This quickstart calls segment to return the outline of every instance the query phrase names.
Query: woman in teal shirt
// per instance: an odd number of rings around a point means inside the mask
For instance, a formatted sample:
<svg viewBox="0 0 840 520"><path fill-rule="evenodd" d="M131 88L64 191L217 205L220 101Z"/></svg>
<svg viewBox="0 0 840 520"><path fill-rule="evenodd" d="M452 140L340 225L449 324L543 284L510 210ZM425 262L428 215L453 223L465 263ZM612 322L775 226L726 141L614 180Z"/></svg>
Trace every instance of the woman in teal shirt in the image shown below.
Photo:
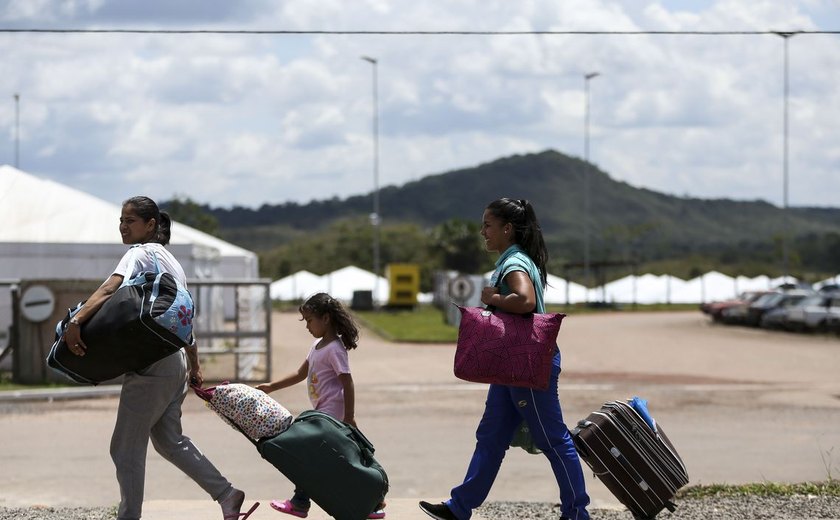
<svg viewBox="0 0 840 520"><path fill-rule="evenodd" d="M477 443L463 483L452 489L450 499L440 505L420 501L420 508L433 518L441 520L468 520L473 510L481 505L487 497L515 432L523 420L527 423L535 444L549 460L560 490L561 506L561 519L589 520L587 508L589 500L580 462L568 429L564 422L557 391L557 381L560 371L560 353L558 349L553 360L553 369L549 387L546 391L492 384L489 389L484 413L476 432ZM481 302L509 313L545 313L543 295L547 277L546 266L548 255L536 215L529 201L503 198L490 203L483 213L481 233L488 251L500 253L489 287L483 288Z"/></svg>

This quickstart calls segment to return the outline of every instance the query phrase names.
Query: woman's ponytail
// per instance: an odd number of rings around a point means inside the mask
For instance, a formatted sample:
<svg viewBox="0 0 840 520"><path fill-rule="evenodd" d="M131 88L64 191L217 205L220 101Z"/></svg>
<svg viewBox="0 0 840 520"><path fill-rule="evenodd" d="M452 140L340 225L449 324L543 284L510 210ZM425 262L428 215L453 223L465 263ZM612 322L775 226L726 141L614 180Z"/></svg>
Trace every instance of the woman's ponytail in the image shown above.
<svg viewBox="0 0 840 520"><path fill-rule="evenodd" d="M533 207L527 199L516 199L502 198L490 203L487 207L495 216L506 222L511 223L514 231L514 240L531 258L538 268L543 285L547 285L547 273L548 253L540 225Z"/></svg>

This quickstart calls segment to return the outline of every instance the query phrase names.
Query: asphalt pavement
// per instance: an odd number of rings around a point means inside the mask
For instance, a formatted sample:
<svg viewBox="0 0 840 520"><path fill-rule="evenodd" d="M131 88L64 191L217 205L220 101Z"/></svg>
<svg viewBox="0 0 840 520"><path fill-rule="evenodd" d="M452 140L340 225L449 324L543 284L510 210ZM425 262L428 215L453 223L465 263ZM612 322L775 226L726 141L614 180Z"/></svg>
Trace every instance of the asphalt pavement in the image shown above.
<svg viewBox="0 0 840 520"><path fill-rule="evenodd" d="M650 411L684 458L692 484L823 480L840 474L840 338L785 333L710 324L700 312L648 313L569 314L559 335L564 360L559 392L567 424L571 426L605 401L640 396L648 400ZM376 457L389 473L391 488L388 497L388 517L409 520L427 518L416 506L418 499L442 500L463 476L474 445L474 431L482 412L486 386L458 381L452 374L453 345L390 344L363 330L360 347L349 354L356 390L358 425L376 446ZM108 448L117 402L115 387L78 387L68 390L19 392L0 394L0 506L109 506L119 500ZM267 504L273 498L289 497L294 487L255 451L254 447L191 395L183 409L184 430L234 484L263 504L250 519L280 518ZM217 506L194 484L150 449L147 466L145 518L190 520L217 516ZM488 500L559 501L558 492L546 459L513 448L508 454ZM297 369L312 342L296 313L278 313L273 316L274 377ZM309 407L303 384L271 394L295 414ZM584 468L594 508L619 508L615 498ZM328 518L315 509L309 518Z"/></svg>

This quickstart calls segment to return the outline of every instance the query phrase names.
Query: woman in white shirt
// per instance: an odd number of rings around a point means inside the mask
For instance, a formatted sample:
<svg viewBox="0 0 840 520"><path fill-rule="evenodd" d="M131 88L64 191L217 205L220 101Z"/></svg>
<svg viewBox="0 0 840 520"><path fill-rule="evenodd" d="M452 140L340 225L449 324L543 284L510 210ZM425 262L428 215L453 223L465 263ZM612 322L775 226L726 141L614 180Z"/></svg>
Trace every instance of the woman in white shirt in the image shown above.
<svg viewBox="0 0 840 520"><path fill-rule="evenodd" d="M124 377L116 423L111 441L110 452L115 466L121 497L117 520L138 520L141 516L144 491L146 451L150 438L156 451L190 477L220 504L224 520L246 520L258 506L258 502L245 513L239 513L246 495L231 484L181 431L181 407L188 389L188 381L200 386L203 381L194 340L191 345L172 354L139 371L126 373ZM160 211L153 199L138 195L123 202L119 228L123 243L132 245L110 276L87 300L84 305L69 323L65 332L65 342L74 354L84 356L86 347L80 333L81 325L91 318L123 283L142 272L154 272L156 261L161 272L168 272L186 287L186 277L180 264L164 246L169 243L171 220L167 213Z"/></svg>

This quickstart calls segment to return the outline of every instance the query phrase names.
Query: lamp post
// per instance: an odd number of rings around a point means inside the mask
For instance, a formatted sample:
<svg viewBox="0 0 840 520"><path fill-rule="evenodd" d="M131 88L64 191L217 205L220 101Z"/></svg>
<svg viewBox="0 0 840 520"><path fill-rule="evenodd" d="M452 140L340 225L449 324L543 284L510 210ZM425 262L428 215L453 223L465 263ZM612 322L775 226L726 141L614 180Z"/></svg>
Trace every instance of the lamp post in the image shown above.
<svg viewBox="0 0 840 520"><path fill-rule="evenodd" d="M374 293L373 297L375 302L378 295L380 270L380 211L379 188L379 133L378 110L378 61L371 57L361 55L361 59L368 62L372 65L372 89L373 113L372 122L373 144L373 211L370 216L371 221L373 228L373 265L375 277L374 282Z"/></svg>
<svg viewBox="0 0 840 520"><path fill-rule="evenodd" d="M590 185L589 162L589 132L590 110L590 81L601 74L597 72L591 72L584 75L585 85L585 118L584 141L584 157L585 161L584 184L584 274L585 285L589 283L590 273ZM586 291L586 300L588 303L588 288Z"/></svg>
<svg viewBox="0 0 840 520"><path fill-rule="evenodd" d="M776 34L784 39L783 90L783 223L782 244L783 278L785 285L788 281L789 271L789 250L788 237L789 231L788 198L789 173L788 168L789 159L788 146L789 122L788 109L789 87L789 67L788 44L790 38L796 34L792 32L777 32Z"/></svg>
<svg viewBox="0 0 840 520"><path fill-rule="evenodd" d="M15 107L15 168L19 170L19 99L20 97L18 93L14 93Z"/></svg>

